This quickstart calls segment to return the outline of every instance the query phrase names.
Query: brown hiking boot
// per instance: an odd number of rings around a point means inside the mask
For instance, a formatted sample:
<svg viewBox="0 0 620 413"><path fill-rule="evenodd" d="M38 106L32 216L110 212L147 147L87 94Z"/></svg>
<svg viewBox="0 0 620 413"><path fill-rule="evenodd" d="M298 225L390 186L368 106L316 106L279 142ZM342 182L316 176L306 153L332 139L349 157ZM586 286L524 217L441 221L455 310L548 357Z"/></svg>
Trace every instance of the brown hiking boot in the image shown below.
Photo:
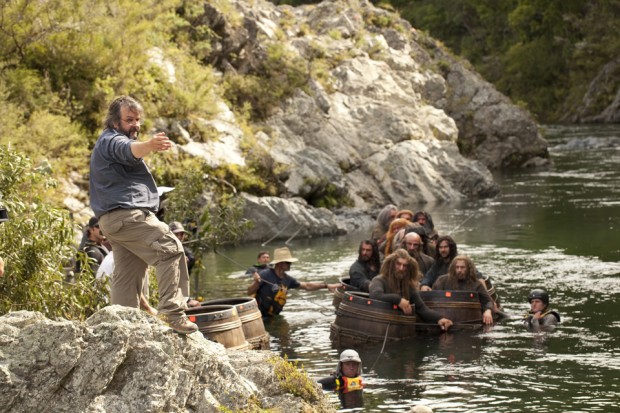
<svg viewBox="0 0 620 413"><path fill-rule="evenodd" d="M198 326L194 322L189 321L188 317L182 316L172 321L167 321L168 325L176 332L180 334L190 334L199 330Z"/></svg>

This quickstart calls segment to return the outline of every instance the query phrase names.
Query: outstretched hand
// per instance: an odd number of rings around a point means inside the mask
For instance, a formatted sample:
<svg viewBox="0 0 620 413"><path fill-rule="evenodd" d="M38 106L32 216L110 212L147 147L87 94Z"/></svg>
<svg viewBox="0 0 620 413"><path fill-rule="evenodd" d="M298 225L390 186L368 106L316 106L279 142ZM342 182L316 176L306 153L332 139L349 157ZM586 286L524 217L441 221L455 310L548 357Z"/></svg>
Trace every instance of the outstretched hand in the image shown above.
<svg viewBox="0 0 620 413"><path fill-rule="evenodd" d="M159 132L151 137L148 142L149 145L152 152L159 152L168 150L172 148L172 141L166 136L165 132Z"/></svg>

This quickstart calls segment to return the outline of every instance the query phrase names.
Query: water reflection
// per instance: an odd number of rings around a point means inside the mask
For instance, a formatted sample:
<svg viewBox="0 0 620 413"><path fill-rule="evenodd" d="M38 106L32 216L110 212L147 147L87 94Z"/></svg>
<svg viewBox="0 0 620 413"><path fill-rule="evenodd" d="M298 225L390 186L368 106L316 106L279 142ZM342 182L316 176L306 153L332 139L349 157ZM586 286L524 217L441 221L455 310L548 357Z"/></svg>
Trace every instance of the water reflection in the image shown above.
<svg viewBox="0 0 620 413"><path fill-rule="evenodd" d="M382 345L359 348L364 368L364 411L407 412L412 405L425 404L440 412L613 412L620 403L620 316L617 311L620 287L620 150L607 146L603 149L577 151L558 148L551 151L554 162L552 169L520 171L500 177L503 194L493 199L458 204L423 206L431 212L440 233L452 233L462 253L470 255L480 270L494 279L506 312L515 316L487 330L418 337L407 342ZM329 340L329 325L335 318L331 305L331 295L323 291L293 291L281 316L267 323L273 350L303 364L312 377L318 378L330 374L338 353ZM306 240L295 239L289 246L299 262L294 264L292 274L302 281L334 281L347 272L357 255L357 245L369 234L361 233L342 237ZM202 295L208 299L244 295L250 280L236 278L244 270L210 253L205 260L207 269L200 280ZM551 294L551 306L562 314L562 323L554 333L530 333L521 324L520 317L528 310L527 293L535 286L545 287ZM619 128L550 128L552 149L575 138L608 140L620 136ZM260 245L247 245L222 251L236 261L251 264ZM336 394L330 394L335 404L341 403ZM273 241L270 249L281 245Z"/></svg>

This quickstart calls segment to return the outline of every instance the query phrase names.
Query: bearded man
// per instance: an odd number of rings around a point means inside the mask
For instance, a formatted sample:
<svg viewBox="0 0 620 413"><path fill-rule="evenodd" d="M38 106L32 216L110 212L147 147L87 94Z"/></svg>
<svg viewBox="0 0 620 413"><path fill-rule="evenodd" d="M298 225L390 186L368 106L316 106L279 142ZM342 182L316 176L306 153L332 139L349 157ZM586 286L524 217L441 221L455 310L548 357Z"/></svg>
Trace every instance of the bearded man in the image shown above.
<svg viewBox="0 0 620 413"><path fill-rule="evenodd" d="M178 333L187 334L198 331L198 326L187 319L184 312L189 294L189 276L182 242L171 232L168 225L156 217L159 207L159 194L153 177L143 158L152 153L172 149L172 142L162 131L143 141L137 141L141 129L143 108L136 100L128 96L122 96L115 99L109 106L104 128L93 149L90 166L90 202L101 229L113 247L115 267L111 283L111 303L138 308L148 265L155 266L159 292L158 314Z"/></svg>
<svg viewBox="0 0 620 413"><path fill-rule="evenodd" d="M422 252L422 238L417 233L413 232L408 232L405 236L403 240L402 245L407 251L411 257L415 259L418 264L420 270L423 275L431 268L434 263L434 259L428 255Z"/></svg>
<svg viewBox="0 0 620 413"><path fill-rule="evenodd" d="M448 273L440 277L433 286L433 290L470 291L474 291L478 293L482 311L482 319L484 324L489 325L493 325L493 312L494 303L483 284L478 279L476 269L470 258L464 255L459 255L454 258L449 266Z"/></svg>
<svg viewBox="0 0 620 413"><path fill-rule="evenodd" d="M355 287L364 292L369 292L369 286L372 279L378 274L380 267L379 251L376 243L371 240L365 240L360 243L358 255L358 259L354 262L349 271L350 281L351 286Z"/></svg>
<svg viewBox="0 0 620 413"><path fill-rule="evenodd" d="M416 261L403 249L398 249L387 257L386 257L380 271L380 275L374 278L370 285L370 298L387 302L397 306L407 315L412 314L415 308L416 315L425 321L432 323L436 323L445 331L452 325L452 321L443 317L435 311L428 308L421 298L418 292L418 283L421 276Z"/></svg>
<svg viewBox="0 0 620 413"><path fill-rule="evenodd" d="M446 274L452 261L458 254L457 245L453 238L449 236L442 236L437 239L435 258L434 264L431 267L425 274L425 275L421 282L420 291L430 291L436 281L441 275Z"/></svg>

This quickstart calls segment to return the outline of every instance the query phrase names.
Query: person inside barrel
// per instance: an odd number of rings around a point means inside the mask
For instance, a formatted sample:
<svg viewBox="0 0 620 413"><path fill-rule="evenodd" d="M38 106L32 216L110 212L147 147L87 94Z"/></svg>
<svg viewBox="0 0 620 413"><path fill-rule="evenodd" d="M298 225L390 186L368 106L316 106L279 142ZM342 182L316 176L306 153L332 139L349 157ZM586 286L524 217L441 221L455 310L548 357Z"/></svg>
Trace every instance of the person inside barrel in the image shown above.
<svg viewBox="0 0 620 413"><path fill-rule="evenodd" d="M449 236L443 236L438 238L436 246L435 259L434 263L424 276L421 282L420 291L428 291L432 290L433 285L440 276L447 273L452 260L458 255L458 250L457 245L453 238Z"/></svg>
<svg viewBox="0 0 620 413"><path fill-rule="evenodd" d="M290 250L286 247L275 249L272 263L273 267L253 274L253 281L247 291L249 295L254 295L262 315L265 317L276 315L281 312L286 302L288 290L299 288L310 291L326 288L332 292L341 285L340 283L330 284L323 282L300 282L285 272L291 270L291 264L299 260L292 257Z"/></svg>
<svg viewBox="0 0 620 413"><path fill-rule="evenodd" d="M374 278L370 285L370 298L387 302L397 306L406 314L411 315L415 309L415 314L425 321L438 324L444 331L449 329L453 322L435 311L428 308L421 298L418 292L418 283L421 276L417 263L408 253L407 251L401 248L386 257L380 271L380 275Z"/></svg>
<svg viewBox="0 0 620 413"><path fill-rule="evenodd" d="M477 292L482 311L482 320L485 325L493 325L493 309L495 304L484 285L478 278L475 266L469 257L463 255L459 255L454 258L449 266L448 273L440 277L433 285L433 290L472 291Z"/></svg>
<svg viewBox="0 0 620 413"><path fill-rule="evenodd" d="M398 212L398 208L394 205L388 204L381 210L377 216L376 220L376 224L373 230L370 238L375 241L378 245L384 242L386 238L386 234L389 230L389 226L394 219L395 219Z"/></svg>
<svg viewBox="0 0 620 413"><path fill-rule="evenodd" d="M543 289L533 289L528 295L528 301L530 304L530 310L524 317L524 324L531 330L536 332L541 331L553 331L558 323L560 323L560 315L557 311L549 309L549 295L547 291Z"/></svg>
<svg viewBox="0 0 620 413"><path fill-rule="evenodd" d="M369 286L372 279L378 274L380 267L379 251L376 243L371 240L365 240L360 243L358 254L358 258L352 265L349 271L350 285L364 292L369 292Z"/></svg>
<svg viewBox="0 0 620 413"><path fill-rule="evenodd" d="M362 392L363 388L362 373L362 363L359 354L354 350L350 349L346 349L339 355L339 362L335 373L318 381L323 390L339 392L339 397L343 408L347 409L363 406Z"/></svg>

